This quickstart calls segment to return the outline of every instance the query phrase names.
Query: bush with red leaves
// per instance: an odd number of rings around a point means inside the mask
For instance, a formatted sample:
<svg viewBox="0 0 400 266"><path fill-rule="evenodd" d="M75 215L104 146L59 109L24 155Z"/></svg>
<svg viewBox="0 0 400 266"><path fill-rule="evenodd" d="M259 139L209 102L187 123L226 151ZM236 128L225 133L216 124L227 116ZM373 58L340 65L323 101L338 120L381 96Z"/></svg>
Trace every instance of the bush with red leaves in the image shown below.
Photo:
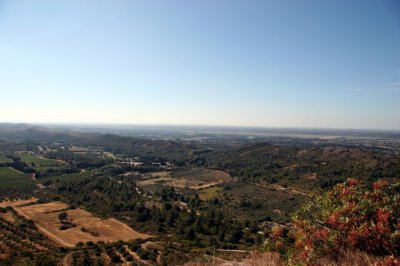
<svg viewBox="0 0 400 266"><path fill-rule="evenodd" d="M359 184L358 179L349 179L346 183L337 185L333 190L303 206L294 216L290 228L275 227L265 245L269 250L277 251L286 256L289 261L301 264L309 264L321 257L329 256L334 257L339 255L341 251L346 250L362 251L372 255L385 257L381 262L388 262L382 265L397 265L400 254L400 184L390 184L385 181L380 181L373 184L371 189Z"/></svg>

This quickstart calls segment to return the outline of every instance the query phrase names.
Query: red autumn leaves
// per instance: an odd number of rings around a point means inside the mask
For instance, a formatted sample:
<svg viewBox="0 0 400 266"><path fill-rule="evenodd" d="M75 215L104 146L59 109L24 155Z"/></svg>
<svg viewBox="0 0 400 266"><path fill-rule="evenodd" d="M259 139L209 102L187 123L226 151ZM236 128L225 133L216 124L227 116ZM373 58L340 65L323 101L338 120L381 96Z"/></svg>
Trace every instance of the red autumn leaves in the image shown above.
<svg viewBox="0 0 400 266"><path fill-rule="evenodd" d="M398 257L400 252L400 184L391 185L385 181L378 181L369 188L359 184L358 179L350 179L345 183L337 185L334 189L323 196L304 206L293 218L292 224L286 233L281 229L273 228L271 236L266 243L268 248L286 255L289 260L303 264L309 264L319 257L335 255L344 250L352 250L363 251L373 255L394 258Z"/></svg>

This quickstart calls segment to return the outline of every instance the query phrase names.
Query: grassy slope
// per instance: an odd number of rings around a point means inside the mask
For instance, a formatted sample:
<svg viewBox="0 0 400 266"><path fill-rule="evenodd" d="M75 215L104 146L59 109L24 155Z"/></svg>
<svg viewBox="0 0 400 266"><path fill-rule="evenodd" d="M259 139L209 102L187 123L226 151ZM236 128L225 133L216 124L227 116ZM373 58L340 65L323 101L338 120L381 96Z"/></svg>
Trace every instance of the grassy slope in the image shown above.
<svg viewBox="0 0 400 266"><path fill-rule="evenodd" d="M41 182L50 181L55 181L63 179L64 180L69 179L80 178L89 177L91 174L91 172L79 172L81 173L68 174L53 176L42 178L40 180Z"/></svg>
<svg viewBox="0 0 400 266"><path fill-rule="evenodd" d="M34 183L34 180L32 178L32 174L25 173L21 173L17 171L14 169L6 167L0 167L0 187L5 186L23 185L30 184Z"/></svg>
<svg viewBox="0 0 400 266"><path fill-rule="evenodd" d="M32 163L37 164L44 167L52 167L63 166L66 164L63 162L59 161L50 159L42 158L37 156L26 154L18 154L17 156L23 161L29 165Z"/></svg>

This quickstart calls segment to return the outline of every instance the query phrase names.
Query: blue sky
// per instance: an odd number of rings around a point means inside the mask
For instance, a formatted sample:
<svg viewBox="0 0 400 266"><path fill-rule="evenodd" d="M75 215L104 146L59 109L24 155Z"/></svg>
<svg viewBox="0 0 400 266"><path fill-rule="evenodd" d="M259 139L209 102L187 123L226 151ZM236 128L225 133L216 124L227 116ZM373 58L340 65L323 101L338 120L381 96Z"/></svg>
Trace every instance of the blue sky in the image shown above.
<svg viewBox="0 0 400 266"><path fill-rule="evenodd" d="M237 1L233 0L87 1L76 0L60 1L0 0L0 122L161 124L234 125L278 127L358 128L400 129L400 1L352 0Z"/></svg>

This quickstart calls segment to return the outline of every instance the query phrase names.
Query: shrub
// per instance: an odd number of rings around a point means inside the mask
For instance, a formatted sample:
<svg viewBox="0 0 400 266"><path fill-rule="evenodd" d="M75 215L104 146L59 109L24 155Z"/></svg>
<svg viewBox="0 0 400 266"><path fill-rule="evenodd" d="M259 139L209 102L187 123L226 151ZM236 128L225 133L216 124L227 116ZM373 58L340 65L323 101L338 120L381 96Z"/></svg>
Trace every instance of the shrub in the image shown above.
<svg viewBox="0 0 400 266"><path fill-rule="evenodd" d="M112 253L111 255L111 259L113 263L121 263L122 261L120 257L120 256L115 253Z"/></svg>
<svg viewBox="0 0 400 266"><path fill-rule="evenodd" d="M386 256L399 257L400 251L400 184L390 184L385 181L380 181L373 184L371 189L359 184L357 179L350 179L345 183L336 185L333 190L318 198L304 205L292 218L292 226L287 229L281 226L274 227L266 244L267 248L285 255L289 260L303 264L312 264L318 257L329 256L333 257L338 256L342 250L356 250L379 256Z"/></svg>
<svg viewBox="0 0 400 266"><path fill-rule="evenodd" d="M68 216L66 212L60 212L58 215L58 217L60 221L65 220L66 220Z"/></svg>
<svg viewBox="0 0 400 266"><path fill-rule="evenodd" d="M155 255L153 251L152 253L152 251L141 248L140 247L137 251L137 253L141 259L146 260L155 260L156 256Z"/></svg>
<svg viewBox="0 0 400 266"><path fill-rule="evenodd" d="M133 244L129 244L129 248L134 252L137 252L141 246L139 245L141 244L135 243L131 243Z"/></svg>
<svg viewBox="0 0 400 266"><path fill-rule="evenodd" d="M33 257L33 253L31 251L27 250L22 250L21 253L22 256L27 257Z"/></svg>
<svg viewBox="0 0 400 266"><path fill-rule="evenodd" d="M71 228L71 226L63 224L59 227L59 230L67 230Z"/></svg>

